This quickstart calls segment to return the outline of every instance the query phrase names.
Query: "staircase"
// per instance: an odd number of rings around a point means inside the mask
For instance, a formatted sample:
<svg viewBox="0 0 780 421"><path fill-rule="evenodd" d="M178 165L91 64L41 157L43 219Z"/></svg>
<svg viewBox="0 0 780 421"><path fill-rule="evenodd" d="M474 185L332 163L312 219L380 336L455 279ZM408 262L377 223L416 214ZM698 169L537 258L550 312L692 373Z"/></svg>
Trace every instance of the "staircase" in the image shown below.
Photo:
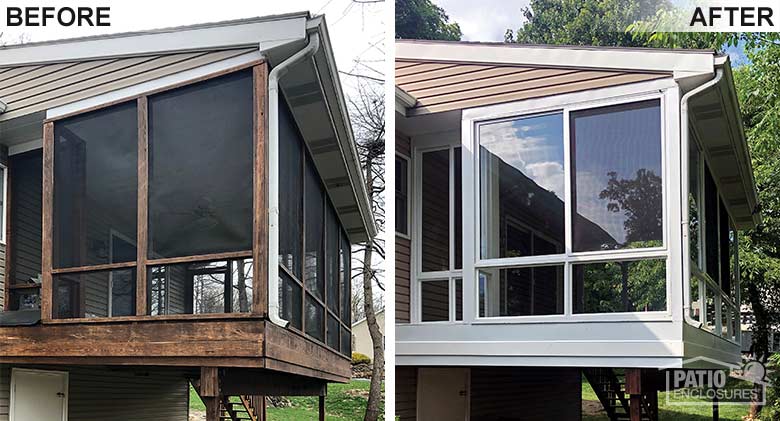
<svg viewBox="0 0 780 421"><path fill-rule="evenodd" d="M246 395L240 395L236 396L222 396L220 402L220 421L263 421L258 414L256 406L253 402L253 397Z"/></svg>
<svg viewBox="0 0 780 421"><path fill-rule="evenodd" d="M630 409L631 401L630 396L626 392L625 376L611 368L585 368L583 373L593 389L611 421L630 421ZM658 421L657 388L642 388L643 392L639 397L640 417L641 421Z"/></svg>

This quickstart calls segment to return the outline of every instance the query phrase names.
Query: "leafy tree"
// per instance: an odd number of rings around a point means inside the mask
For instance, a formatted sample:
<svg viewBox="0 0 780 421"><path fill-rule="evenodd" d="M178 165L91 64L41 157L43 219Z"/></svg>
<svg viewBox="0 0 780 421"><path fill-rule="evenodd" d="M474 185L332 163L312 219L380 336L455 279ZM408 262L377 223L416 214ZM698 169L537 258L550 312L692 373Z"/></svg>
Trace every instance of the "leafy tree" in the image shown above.
<svg viewBox="0 0 780 421"><path fill-rule="evenodd" d="M433 4L431 0L396 0L395 7L396 38L407 39L446 40L459 41L462 35L459 25L454 22L449 22L449 17L443 9Z"/></svg>
<svg viewBox="0 0 780 421"><path fill-rule="evenodd" d="M530 5L522 10L526 23L514 33L508 29L505 37L507 42L546 44L617 46L644 46L644 39L637 39L625 29L635 21L653 17L657 9L666 4L668 0L531 0Z"/></svg>

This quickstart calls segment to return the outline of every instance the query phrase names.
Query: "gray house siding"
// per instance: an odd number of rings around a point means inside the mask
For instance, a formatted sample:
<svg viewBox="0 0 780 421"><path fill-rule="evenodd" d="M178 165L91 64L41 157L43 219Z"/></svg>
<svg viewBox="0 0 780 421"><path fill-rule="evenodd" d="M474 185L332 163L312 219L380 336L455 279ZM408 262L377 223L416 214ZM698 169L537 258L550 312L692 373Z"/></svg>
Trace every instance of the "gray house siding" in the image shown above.
<svg viewBox="0 0 780 421"><path fill-rule="evenodd" d="M189 386L184 372L178 369L140 368L72 367L57 366L50 369L69 372L69 382L68 421L186 421L188 417ZM1 365L0 370L0 421L9 421L11 369L10 365Z"/></svg>

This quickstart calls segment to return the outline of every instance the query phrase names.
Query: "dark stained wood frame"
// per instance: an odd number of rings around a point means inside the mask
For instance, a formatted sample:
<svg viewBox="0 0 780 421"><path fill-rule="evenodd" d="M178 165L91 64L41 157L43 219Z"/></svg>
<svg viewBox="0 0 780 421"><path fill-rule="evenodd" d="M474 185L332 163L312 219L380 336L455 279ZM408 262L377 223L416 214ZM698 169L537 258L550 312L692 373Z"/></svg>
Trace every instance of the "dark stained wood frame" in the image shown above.
<svg viewBox="0 0 780 421"><path fill-rule="evenodd" d="M147 316L147 267L182 263L243 258L253 258L252 295L252 314L224 313L215 315L219 318L243 318L267 315L267 293L268 235L267 194L268 176L265 171L267 159L266 148L266 85L268 70L267 64L262 59L169 86L53 118L44 120L43 147L42 261L41 316L43 323L86 323L113 322L119 320L148 320L152 316L155 320L204 319L215 318L214 314L205 315ZM252 230L253 250L153 259L148 259L148 97L154 94L172 90L235 72L252 68L253 78L253 213ZM120 104L135 100L137 104L138 145L137 226L137 261L55 269L52 266L53 240L54 142L54 123L60 120ZM136 267L136 316L90 318L52 319L52 275L110 270Z"/></svg>

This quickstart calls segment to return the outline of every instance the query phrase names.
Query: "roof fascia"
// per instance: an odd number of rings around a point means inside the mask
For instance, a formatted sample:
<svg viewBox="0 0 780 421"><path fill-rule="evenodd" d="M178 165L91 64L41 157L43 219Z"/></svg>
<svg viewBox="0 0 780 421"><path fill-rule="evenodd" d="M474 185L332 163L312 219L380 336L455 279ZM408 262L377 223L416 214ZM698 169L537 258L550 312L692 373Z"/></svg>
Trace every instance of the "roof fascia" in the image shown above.
<svg viewBox="0 0 780 421"><path fill-rule="evenodd" d="M395 85L395 106L396 112L402 115L406 115L406 109L414 106L417 102L416 98L410 94L399 87Z"/></svg>
<svg viewBox="0 0 780 421"><path fill-rule="evenodd" d="M58 42L31 44L13 48L0 49L0 67L75 61L81 61L129 56L137 56L190 51L211 50L245 47L257 47L266 50L291 42L305 39L307 17L302 14L267 20L241 21L218 25L209 25L175 28L169 30L142 32L118 36L86 38Z"/></svg>
<svg viewBox="0 0 780 421"><path fill-rule="evenodd" d="M673 72L676 79L704 73L712 73L716 56L710 51L684 51L641 49L599 49L593 48L529 46L481 45L448 43L408 42L398 42L396 46L396 59L442 61L539 66L589 68L650 72Z"/></svg>

